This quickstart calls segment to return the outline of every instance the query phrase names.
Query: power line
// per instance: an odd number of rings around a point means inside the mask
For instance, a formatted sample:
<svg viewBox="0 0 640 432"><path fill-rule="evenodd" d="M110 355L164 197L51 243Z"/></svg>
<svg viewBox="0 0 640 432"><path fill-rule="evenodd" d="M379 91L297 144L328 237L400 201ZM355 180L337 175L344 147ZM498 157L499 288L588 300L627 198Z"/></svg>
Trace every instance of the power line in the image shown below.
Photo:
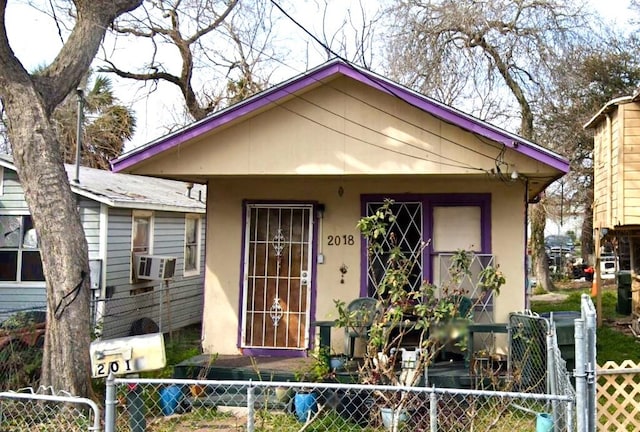
<svg viewBox="0 0 640 432"><path fill-rule="evenodd" d="M432 160L393 149L374 143L365 140L359 137L346 133L345 132L331 127L312 118L287 107L274 101L273 102L279 107L291 113L307 120L322 127L347 137L371 146L379 148L386 151L420 160L442 165L447 166L478 171L488 173L488 171L482 168L478 168L470 166L465 166L457 164L452 164L444 162ZM442 157L442 156L434 154L438 157ZM394 139L393 137L388 137ZM425 149L419 148L421 150Z"/></svg>
<svg viewBox="0 0 640 432"><path fill-rule="evenodd" d="M279 10L293 23L308 35L324 49L342 61L366 79L379 86L395 97L407 104L424 112L426 112L423 108L415 105L399 95L385 83L377 80L373 80L370 76L364 74L347 59L340 55L323 42L288 13L274 0L269 1ZM485 154L479 151L475 150L456 142L449 140L441 135L436 134L419 127L422 130L461 147L497 162L497 158ZM381 110L391 116L395 116L387 111ZM401 120L411 125L411 123L401 118ZM486 171L486 170L479 168L473 168L476 169ZM359 100L350 94L349 96Z"/></svg>
<svg viewBox="0 0 640 432"><path fill-rule="evenodd" d="M324 107L301 96L290 93L294 96L306 102L339 118L365 129L408 146L440 158L456 163L456 165L450 165L456 167L477 170L481 169L467 164L464 167L459 161L428 150L424 148L401 139L392 136L358 122L350 119L340 114L334 112ZM391 114L381 109L382 112L392 116ZM371 143L363 140L364 143L373 144ZM378 146L382 149L387 147ZM329 128L333 130L335 129Z"/></svg>

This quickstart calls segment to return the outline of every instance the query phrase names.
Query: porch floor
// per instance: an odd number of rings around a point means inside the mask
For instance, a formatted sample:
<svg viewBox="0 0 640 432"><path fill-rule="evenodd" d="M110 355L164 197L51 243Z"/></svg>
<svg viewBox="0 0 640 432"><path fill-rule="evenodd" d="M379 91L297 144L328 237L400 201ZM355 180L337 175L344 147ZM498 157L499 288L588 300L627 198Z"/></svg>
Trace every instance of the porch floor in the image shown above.
<svg viewBox="0 0 640 432"><path fill-rule="evenodd" d="M315 359L308 357L285 358L281 357L253 357L238 355L220 355L212 365L208 366L209 355L199 355L178 364L174 368L174 377L181 379L191 379L198 378L201 370L207 369L206 378L212 380L221 380L288 381L297 381L300 374L311 366ZM450 388L472 388L474 382L464 361L443 361L430 366L428 370L429 385ZM339 382L348 383L357 383L357 365L354 364L345 371L337 372L335 377Z"/></svg>

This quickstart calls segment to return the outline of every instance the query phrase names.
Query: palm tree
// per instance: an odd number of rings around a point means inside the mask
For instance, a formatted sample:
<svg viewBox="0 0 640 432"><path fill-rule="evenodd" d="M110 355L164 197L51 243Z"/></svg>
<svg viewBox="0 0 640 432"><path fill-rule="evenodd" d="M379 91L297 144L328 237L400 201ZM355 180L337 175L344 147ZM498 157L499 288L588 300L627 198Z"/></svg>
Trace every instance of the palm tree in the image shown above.
<svg viewBox="0 0 640 432"><path fill-rule="evenodd" d="M109 161L122 153L125 141L131 139L135 129L136 120L132 111L120 103L113 93L112 81L105 76L97 75L93 81L90 90L85 93L83 107L83 127L81 157L81 165L106 170L110 169ZM64 146L63 150L65 163L75 163L77 132L77 95L72 92L56 109L51 119L56 129L60 143ZM88 84L92 82L90 74L84 81Z"/></svg>

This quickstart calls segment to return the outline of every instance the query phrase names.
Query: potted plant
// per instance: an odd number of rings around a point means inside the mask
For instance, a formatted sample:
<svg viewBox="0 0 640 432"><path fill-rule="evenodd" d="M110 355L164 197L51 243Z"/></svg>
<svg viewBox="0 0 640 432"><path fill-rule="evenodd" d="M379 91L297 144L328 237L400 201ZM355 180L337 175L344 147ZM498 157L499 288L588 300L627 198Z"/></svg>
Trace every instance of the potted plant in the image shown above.
<svg viewBox="0 0 640 432"><path fill-rule="evenodd" d="M469 298L470 293L463 288L464 282L472 277L471 267L473 260L472 253L461 250L457 251L450 260L448 282L439 289L426 281L416 288L411 285L413 271L428 242L424 242L408 256L399 246L397 238L389 228L395 219L392 209L393 201L387 200L374 214L362 218L357 226L366 241L367 249L371 262L383 262L383 269L372 269L369 279L374 285L377 312L368 330L367 344L362 363L358 371L359 381L364 384L402 385L415 386L421 382L426 368L447 344L453 341L465 347L460 339L466 334L463 328L465 324L471 321L473 308L486 295L498 292L500 287L505 281L498 269L487 266L479 276L474 290L483 293L474 300ZM374 393L374 399L380 413L389 419L389 430L396 431L412 410L412 399L408 392L385 392L379 391ZM353 313L349 311L345 302L341 300L335 300L338 326L348 328L355 325ZM413 357L410 362L403 358L404 350L403 343L409 336L416 341Z"/></svg>
<svg viewBox="0 0 640 432"><path fill-rule="evenodd" d="M334 352L329 356L329 368L332 373L339 372L345 369L347 360L347 356L344 354L338 354Z"/></svg>
<svg viewBox="0 0 640 432"><path fill-rule="evenodd" d="M323 382L329 380L333 375L330 368L328 350L327 348L318 348L310 355L313 359L312 363L306 368L296 373L296 379L300 381L313 383L314 382ZM297 418L301 422L309 422L318 412L318 396L313 388L305 387L296 389L293 399L293 409Z"/></svg>

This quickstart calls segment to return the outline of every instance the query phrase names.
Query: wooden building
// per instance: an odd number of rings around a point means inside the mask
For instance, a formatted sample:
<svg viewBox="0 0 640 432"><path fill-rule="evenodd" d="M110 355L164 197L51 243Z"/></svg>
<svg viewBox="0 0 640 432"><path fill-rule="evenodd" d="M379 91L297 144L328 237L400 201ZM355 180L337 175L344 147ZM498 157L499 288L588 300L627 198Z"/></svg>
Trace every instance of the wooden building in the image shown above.
<svg viewBox="0 0 640 432"><path fill-rule="evenodd" d="M594 131L594 186L593 223L597 246L610 241L618 252L628 248L630 256L630 267L632 278L632 310L635 315L640 317L640 90L633 95L610 100L584 127ZM596 247L596 260L599 260L604 248Z"/></svg>

